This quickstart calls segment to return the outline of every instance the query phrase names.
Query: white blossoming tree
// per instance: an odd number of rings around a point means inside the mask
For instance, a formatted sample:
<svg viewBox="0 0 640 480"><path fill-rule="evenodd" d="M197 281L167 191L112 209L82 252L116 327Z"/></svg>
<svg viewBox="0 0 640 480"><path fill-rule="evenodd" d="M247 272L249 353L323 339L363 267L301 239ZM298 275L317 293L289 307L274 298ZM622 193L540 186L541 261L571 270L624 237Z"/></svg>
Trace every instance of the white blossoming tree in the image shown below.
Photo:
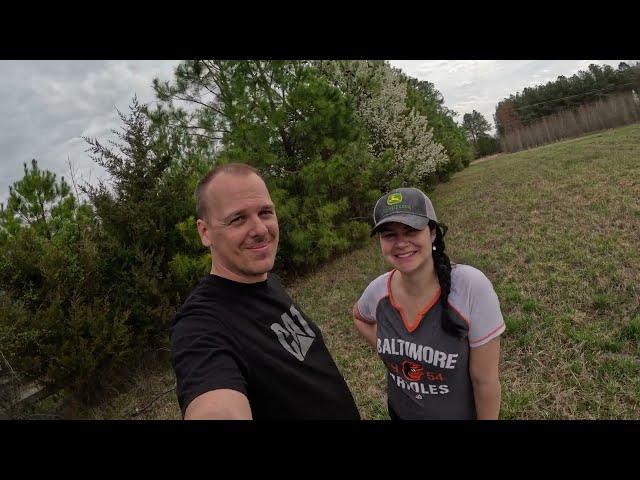
<svg viewBox="0 0 640 480"><path fill-rule="evenodd" d="M407 184L418 185L427 183L430 176L434 174L438 166L450 161L443 146L434 141L433 134L426 117L406 107L407 85L401 74L384 61L357 61L319 61L314 63L324 76L351 98L354 109L368 130L370 151L377 158L389 153L393 156L395 168L390 173L392 179L391 184Z"/></svg>

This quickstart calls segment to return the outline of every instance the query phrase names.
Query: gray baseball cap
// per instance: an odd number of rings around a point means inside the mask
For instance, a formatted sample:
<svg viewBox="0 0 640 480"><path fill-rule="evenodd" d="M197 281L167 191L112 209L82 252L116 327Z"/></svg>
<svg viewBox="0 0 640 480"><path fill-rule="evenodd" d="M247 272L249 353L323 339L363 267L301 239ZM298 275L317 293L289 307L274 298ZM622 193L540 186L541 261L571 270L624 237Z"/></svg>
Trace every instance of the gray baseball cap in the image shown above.
<svg viewBox="0 0 640 480"><path fill-rule="evenodd" d="M399 188L391 191L381 197L376 203L373 214L374 226L371 231L371 236L378 232L382 225L392 222L398 222L419 230L426 229L430 220L437 222L437 218L432 204L430 200L421 190L414 188Z"/></svg>

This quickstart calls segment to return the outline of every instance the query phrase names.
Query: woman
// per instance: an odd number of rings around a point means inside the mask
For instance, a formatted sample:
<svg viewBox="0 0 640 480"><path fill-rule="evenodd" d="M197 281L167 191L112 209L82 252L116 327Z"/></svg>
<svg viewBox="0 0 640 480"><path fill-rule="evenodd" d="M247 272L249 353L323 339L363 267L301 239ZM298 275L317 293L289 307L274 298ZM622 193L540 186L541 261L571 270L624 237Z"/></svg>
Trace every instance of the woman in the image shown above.
<svg viewBox="0 0 640 480"><path fill-rule="evenodd" d="M388 401L389 415L393 419L498 419L501 393L498 371L500 345L499 336L505 328L498 300L491 283L483 273L471 266L451 263L445 252L444 235L447 228L438 223L431 201L422 191L414 188L399 188L381 197L374 207L374 226L370 234L379 233L382 255L395 268L370 283L354 307L353 314L356 328L377 351L388 369Z"/></svg>

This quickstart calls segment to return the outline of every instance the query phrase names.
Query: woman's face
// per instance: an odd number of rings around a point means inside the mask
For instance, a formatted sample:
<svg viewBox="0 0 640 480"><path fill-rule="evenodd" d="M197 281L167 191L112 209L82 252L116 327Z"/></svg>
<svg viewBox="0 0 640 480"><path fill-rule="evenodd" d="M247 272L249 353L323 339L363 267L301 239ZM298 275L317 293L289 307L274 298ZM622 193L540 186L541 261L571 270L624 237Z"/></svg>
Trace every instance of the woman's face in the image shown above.
<svg viewBox="0 0 640 480"><path fill-rule="evenodd" d="M383 256L392 266L402 273L410 273L423 268L429 268L433 269L432 248L432 237L435 238L435 230L431 231L427 228L423 230L417 230L401 223L392 222L385 225L380 232L380 243Z"/></svg>

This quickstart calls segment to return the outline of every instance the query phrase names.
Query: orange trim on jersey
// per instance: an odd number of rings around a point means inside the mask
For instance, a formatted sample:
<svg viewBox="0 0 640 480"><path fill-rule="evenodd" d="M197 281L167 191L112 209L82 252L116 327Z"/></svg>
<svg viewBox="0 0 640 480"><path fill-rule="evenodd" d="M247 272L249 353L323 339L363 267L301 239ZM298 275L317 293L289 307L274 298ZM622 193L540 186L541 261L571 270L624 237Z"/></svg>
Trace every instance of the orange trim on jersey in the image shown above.
<svg viewBox="0 0 640 480"><path fill-rule="evenodd" d="M451 308L466 322L469 327L470 327L470 321L453 305L448 299L448 303Z"/></svg>
<svg viewBox="0 0 640 480"><path fill-rule="evenodd" d="M469 341L470 345L476 343L477 343L489 337L497 331L499 330L505 325L503 321L499 326L488 334L481 338L477 340L471 341L472 340Z"/></svg>
<svg viewBox="0 0 640 480"><path fill-rule="evenodd" d="M400 305L396 303L392 294L391 285L391 280L393 275L396 271L396 268L390 272L387 283L387 289L389 298L392 305L399 313L405 327L409 333L412 333L420 324L423 317L437 302L441 294L441 288L439 287L431 300L424 309L421 310L416 316L413 325L409 324L404 310Z"/></svg>
<svg viewBox="0 0 640 480"><path fill-rule="evenodd" d="M372 321L364 317L361 313L359 309L358 302L356 302L355 306L354 304L353 314L355 318L368 324L372 324L376 322L374 320L372 323Z"/></svg>

